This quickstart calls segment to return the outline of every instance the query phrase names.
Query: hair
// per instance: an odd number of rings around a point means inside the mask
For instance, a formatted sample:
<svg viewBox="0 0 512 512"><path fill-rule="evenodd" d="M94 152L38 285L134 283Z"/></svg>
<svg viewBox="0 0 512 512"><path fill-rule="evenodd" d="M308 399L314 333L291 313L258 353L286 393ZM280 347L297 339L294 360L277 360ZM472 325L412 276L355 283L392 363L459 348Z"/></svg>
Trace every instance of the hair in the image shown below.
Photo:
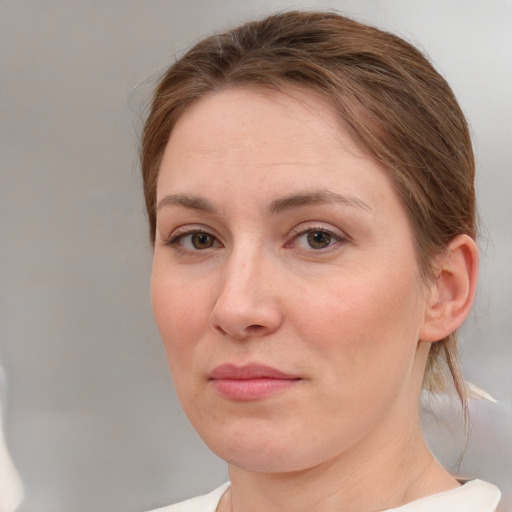
<svg viewBox="0 0 512 512"><path fill-rule="evenodd" d="M461 234L476 238L476 212L474 182L474 156L467 122L450 87L420 51L399 37L332 12L307 12L291 11L273 15L206 38L197 44L166 71L155 91L142 136L141 159L144 190L151 241L154 245L156 226L156 184L163 154L174 125L188 107L205 96L227 88L248 87L266 90L285 91L292 86L299 86L315 92L327 100L361 148L370 156L386 168L407 210L413 230L419 267L423 280L435 279L433 263L455 236ZM452 383L467 414L466 390L459 366L456 332L431 345L422 387L433 392L446 392Z"/></svg>

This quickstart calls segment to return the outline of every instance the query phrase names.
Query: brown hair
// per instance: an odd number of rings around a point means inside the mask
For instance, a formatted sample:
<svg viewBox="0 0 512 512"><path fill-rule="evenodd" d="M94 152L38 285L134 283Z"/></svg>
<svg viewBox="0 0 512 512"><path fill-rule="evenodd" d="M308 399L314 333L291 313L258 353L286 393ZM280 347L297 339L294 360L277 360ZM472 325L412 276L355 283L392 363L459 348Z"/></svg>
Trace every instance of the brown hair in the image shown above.
<svg viewBox="0 0 512 512"><path fill-rule="evenodd" d="M432 261L458 233L476 237L474 177L474 157L466 120L449 86L420 51L398 37L331 12L304 12L293 11L276 14L202 40L166 71L156 90L142 136L141 159L145 198L152 244L156 235L156 185L162 156L175 123L189 105L208 94L227 87L244 86L283 91L291 85L307 87L327 99L364 151L387 169L407 209L413 227L420 270L424 279L433 279ZM454 333L432 345L425 374L424 387L431 391L445 391L449 374L465 409L467 396L458 363L456 337Z"/></svg>

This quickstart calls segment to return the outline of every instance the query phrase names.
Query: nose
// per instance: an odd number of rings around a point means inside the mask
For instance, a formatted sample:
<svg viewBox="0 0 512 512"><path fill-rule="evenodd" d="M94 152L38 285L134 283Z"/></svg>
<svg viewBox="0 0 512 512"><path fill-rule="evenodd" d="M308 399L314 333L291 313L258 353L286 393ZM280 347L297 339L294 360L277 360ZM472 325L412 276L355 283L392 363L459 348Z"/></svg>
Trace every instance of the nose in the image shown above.
<svg viewBox="0 0 512 512"><path fill-rule="evenodd" d="M238 254L233 253L226 262L219 277L218 291L213 309L210 316L210 324L214 330L224 335L240 340L256 336L260 337L271 334L278 330L282 322L282 311L279 299L280 292L276 267L269 260L264 258L258 251L251 255L240 250Z"/></svg>

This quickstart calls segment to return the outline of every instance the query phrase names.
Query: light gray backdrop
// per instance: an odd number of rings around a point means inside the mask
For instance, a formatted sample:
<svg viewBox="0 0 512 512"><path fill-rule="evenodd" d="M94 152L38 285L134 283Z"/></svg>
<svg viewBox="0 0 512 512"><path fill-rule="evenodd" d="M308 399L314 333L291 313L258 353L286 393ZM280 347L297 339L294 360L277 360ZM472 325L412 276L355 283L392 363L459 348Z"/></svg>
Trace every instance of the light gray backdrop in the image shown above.
<svg viewBox="0 0 512 512"><path fill-rule="evenodd" d="M465 330L463 353L467 378L496 397L499 403L474 402L474 430L461 471L494 481L510 495L512 478L512 342L512 200L512 96L512 2L508 0L422 0L275 2L268 0L82 0L0 0L1 93L0 254L0 357L7 379L6 436L26 488L26 498L20 509L27 512L133 512L153 508L211 488L226 479L224 465L206 451L179 410L150 310L148 293L151 253L147 239L136 153L144 103L154 79L173 57L203 35L274 9L298 7L333 7L398 33L425 49L453 87L470 120L474 134L479 173L478 184L484 235L481 286L476 312ZM426 427L438 456L453 469L461 445L460 430L429 419Z"/></svg>

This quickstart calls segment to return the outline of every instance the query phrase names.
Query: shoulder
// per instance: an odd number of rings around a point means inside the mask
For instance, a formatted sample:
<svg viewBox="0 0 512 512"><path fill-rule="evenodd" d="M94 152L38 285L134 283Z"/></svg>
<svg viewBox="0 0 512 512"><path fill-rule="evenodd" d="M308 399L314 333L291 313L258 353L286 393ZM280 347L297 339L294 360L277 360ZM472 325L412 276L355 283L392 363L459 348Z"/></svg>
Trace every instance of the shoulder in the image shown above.
<svg viewBox="0 0 512 512"><path fill-rule="evenodd" d="M449 512L453 511L462 512L496 512L501 496L500 490L495 486L487 482L480 480L472 480L457 488L444 492L432 495L388 511L389 512Z"/></svg>
<svg viewBox="0 0 512 512"><path fill-rule="evenodd" d="M168 506L150 511L153 512L215 512L215 511L222 496L229 487L229 482L228 482L209 493Z"/></svg>

